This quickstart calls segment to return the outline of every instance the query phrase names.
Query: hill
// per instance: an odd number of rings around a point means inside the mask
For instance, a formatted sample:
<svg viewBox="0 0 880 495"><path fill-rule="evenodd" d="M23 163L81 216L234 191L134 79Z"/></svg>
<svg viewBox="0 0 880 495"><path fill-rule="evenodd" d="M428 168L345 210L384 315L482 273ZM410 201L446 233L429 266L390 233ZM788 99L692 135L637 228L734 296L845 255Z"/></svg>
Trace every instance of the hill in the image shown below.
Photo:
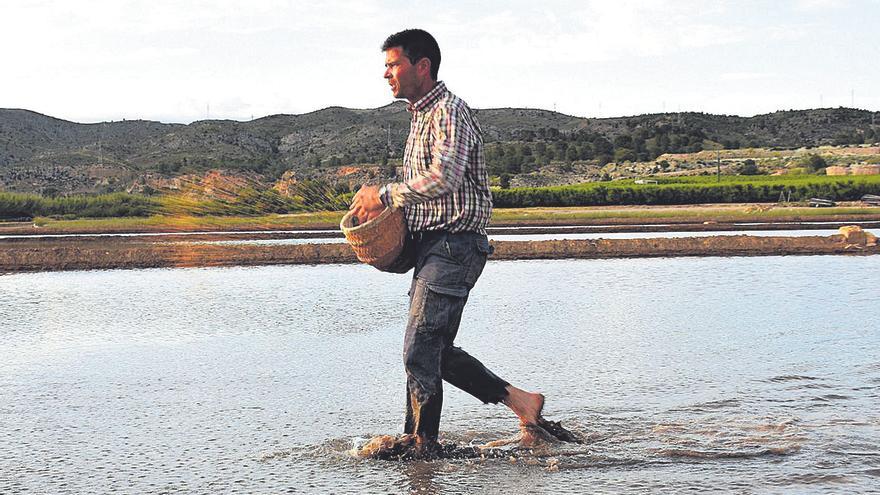
<svg viewBox="0 0 880 495"><path fill-rule="evenodd" d="M293 177L334 180L345 173L339 167L373 165L367 176L378 174L390 175L402 151L411 118L402 101L374 109L328 108L300 115L273 115L249 121L206 120L184 125L141 120L80 124L21 109L0 109L0 190L43 193L102 192L131 189L135 185L186 174L198 174L213 169L258 175L274 181L290 170ZM549 166L578 162L602 166L609 162L650 161L666 153L691 153L711 148L772 147L793 147L870 142L878 139L877 114L863 110L844 108L777 112L748 118L698 113L670 113L596 119L582 118L540 109L503 108L476 110L487 142L487 157L492 175L525 174Z"/></svg>

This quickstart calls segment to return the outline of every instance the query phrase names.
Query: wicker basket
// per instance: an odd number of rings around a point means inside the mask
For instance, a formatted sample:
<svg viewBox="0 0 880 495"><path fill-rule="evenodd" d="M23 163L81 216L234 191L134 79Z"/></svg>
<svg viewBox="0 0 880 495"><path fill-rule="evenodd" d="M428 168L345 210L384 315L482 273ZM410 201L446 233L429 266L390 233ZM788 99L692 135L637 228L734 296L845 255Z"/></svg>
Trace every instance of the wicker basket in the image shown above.
<svg viewBox="0 0 880 495"><path fill-rule="evenodd" d="M402 251L407 231L402 210L395 208L386 208L383 212L378 216L365 223L358 225L356 219L350 211L345 215L340 223L340 227L349 243L360 261L371 265L385 272L394 262Z"/></svg>

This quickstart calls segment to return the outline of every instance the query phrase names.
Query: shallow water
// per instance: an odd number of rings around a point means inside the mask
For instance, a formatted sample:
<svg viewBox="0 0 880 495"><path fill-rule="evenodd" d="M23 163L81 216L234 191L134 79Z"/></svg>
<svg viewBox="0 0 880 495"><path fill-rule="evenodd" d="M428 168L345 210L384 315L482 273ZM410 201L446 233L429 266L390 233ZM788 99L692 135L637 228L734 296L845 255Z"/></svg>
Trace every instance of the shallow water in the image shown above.
<svg viewBox="0 0 880 495"><path fill-rule="evenodd" d="M531 241L554 240L600 239L645 239L748 235L753 236L797 237L814 236L828 236L840 233L837 229L812 229L814 230L720 231L680 231L658 232L620 232L582 233L566 232L560 229L554 232L541 234L495 234L489 233L489 239L499 241ZM319 237L315 238L269 239L242 239L207 241L180 241L176 243L194 244L239 245L243 244L252 245L287 245L310 244L340 244L346 242L344 238L336 237ZM865 229L865 231L880 237L880 230Z"/></svg>
<svg viewBox="0 0 880 495"><path fill-rule="evenodd" d="M491 262L471 296L458 343L513 383L548 394L546 414L583 433L589 443L535 452L512 452L509 459L400 463L358 460L347 453L373 435L399 432L403 418L404 380L400 354L408 277L383 274L368 267L345 265L70 272L0 275L0 492L101 493L283 493L621 493L715 491L754 492L869 492L880 483L880 309L877 304L880 264L875 257L814 256L808 257L705 258ZM484 405L450 386L446 394L442 427L445 441L477 443L514 436L517 422L503 407Z"/></svg>

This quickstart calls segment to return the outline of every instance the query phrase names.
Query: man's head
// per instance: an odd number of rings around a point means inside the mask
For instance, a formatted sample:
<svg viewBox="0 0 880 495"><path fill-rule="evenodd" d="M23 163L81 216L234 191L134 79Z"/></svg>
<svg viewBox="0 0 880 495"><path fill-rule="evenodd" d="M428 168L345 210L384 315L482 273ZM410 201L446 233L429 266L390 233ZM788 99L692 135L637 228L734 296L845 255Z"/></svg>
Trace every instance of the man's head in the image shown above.
<svg viewBox="0 0 880 495"><path fill-rule="evenodd" d="M439 47L435 39L426 31L418 29L409 29L394 34L388 37L383 44L381 49L386 54L386 69L384 77L389 80L395 98L405 98L412 102L417 101L435 85L441 57Z"/></svg>

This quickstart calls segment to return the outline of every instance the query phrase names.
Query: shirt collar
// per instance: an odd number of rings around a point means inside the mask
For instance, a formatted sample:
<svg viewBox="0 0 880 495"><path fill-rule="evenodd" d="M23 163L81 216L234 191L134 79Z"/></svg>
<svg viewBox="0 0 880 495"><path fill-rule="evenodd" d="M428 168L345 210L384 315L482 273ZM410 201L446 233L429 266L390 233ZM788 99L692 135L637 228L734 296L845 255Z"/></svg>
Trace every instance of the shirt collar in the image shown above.
<svg viewBox="0 0 880 495"><path fill-rule="evenodd" d="M420 112L431 106L443 96L446 94L447 90L444 81L438 81L433 88L420 99L417 102L407 105L407 109L411 112Z"/></svg>

